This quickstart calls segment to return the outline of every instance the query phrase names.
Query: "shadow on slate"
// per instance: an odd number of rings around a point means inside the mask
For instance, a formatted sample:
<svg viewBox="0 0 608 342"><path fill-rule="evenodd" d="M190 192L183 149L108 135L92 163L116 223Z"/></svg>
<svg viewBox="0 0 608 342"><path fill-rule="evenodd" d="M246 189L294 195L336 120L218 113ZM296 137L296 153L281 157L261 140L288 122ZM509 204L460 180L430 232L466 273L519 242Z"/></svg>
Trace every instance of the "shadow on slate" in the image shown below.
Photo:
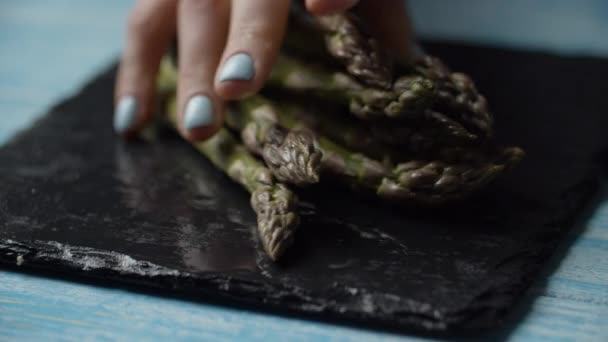
<svg viewBox="0 0 608 342"><path fill-rule="evenodd" d="M411 331L475 333L498 326L573 224L597 186L595 157L605 151L608 98L601 90L608 79L608 62L594 59L568 59L539 54L447 44L429 44L429 50L441 56L456 69L471 73L495 110L499 140L524 147L529 154L520 167L482 193L455 207L432 210L408 210L384 206L336 187L307 190L303 195L303 222L293 247L279 266L263 256L255 235L255 220L247 195L175 135L166 133L126 145L114 137L111 129L113 68L87 85L81 93L52 109L49 114L0 149L0 262L12 267L22 255L21 269L35 270L109 280L196 298L209 298L224 303L316 317L325 320L362 323Z"/></svg>

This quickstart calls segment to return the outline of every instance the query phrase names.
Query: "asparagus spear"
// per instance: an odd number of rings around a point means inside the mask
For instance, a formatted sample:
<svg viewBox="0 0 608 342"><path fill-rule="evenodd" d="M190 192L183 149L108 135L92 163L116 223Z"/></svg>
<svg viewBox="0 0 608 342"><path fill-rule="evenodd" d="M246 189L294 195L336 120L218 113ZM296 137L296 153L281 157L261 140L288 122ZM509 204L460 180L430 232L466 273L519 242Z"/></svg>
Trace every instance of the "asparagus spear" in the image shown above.
<svg viewBox="0 0 608 342"><path fill-rule="evenodd" d="M261 156L278 180L301 186L319 182L319 169L321 157L321 152L316 146L314 137L307 131L292 129L287 129L277 123L278 112L271 104L259 97L253 97L249 99L234 103L232 110L227 111L226 124L232 128L241 132L241 137L245 145L253 152Z"/></svg>
<svg viewBox="0 0 608 342"><path fill-rule="evenodd" d="M518 148L490 148L486 151L479 149L456 147L445 148L437 152L435 157L429 156L416 158L412 156L412 160L392 166L389 158L379 161L360 153L354 152L340 145L322 134L316 132L319 146L323 153L321 164L321 170L334 175L340 180L356 188L361 188L374 192L381 198L401 202L424 204L437 204L465 197L497 177L504 171L517 164L523 156L523 151ZM279 124L289 128L305 126L313 132L313 128L300 119L305 109L291 103L272 103L280 111ZM317 117L325 117L324 113L315 113Z"/></svg>
<svg viewBox="0 0 608 342"><path fill-rule="evenodd" d="M411 202L433 204L455 199L465 196L493 179L509 166L516 164L522 156L521 150L514 148L485 154L464 148L446 148L441 151L441 156L429 159L430 155L425 158L416 158L414 153L401 153L401 159L413 159L393 167L392 162L399 153L395 151L391 154L389 149L370 138L364 126L348 123L327 113L309 113L305 107L283 102L279 103L256 96L241 101L239 105L241 110L249 113L230 112L227 117L227 124L242 132L243 139L250 150L259 153L259 127L271 125L282 131L303 131L304 127L312 132L316 130L319 147L323 153L321 164L322 171L335 175L338 179L355 187L371 190L383 198ZM341 146L324 133L333 132L333 136L346 145L367 144L367 148L374 151L379 161ZM419 135L414 135L411 141L406 140L411 145L415 145L415 141ZM319 127L324 127L323 135L318 131ZM496 159L487 156L499 154ZM170 82L175 80L170 77L165 77ZM255 115L249 115L256 111Z"/></svg>
<svg viewBox="0 0 608 342"><path fill-rule="evenodd" d="M407 75L411 77L417 76L433 85L433 93L426 96L432 97L432 110L460 122L472 132L482 137L492 136L492 120L485 98L479 93L470 79L462 73L453 73L436 58L426 55L419 56L418 60L403 67L392 77L393 83L385 84L392 79L385 76L386 70L390 70L391 62L373 37L368 34L362 22L354 12L348 12L312 20L309 14L294 7L285 46L287 50L318 60L327 60L327 54L314 47L318 46L317 36L321 33L325 36L326 48L329 55L346 67L348 74L352 75L366 88L375 88L381 90L392 90L398 96L401 88L397 84L401 78ZM352 110L362 117L375 117L382 115L393 117L400 117L412 107L405 103L399 106L399 102L392 104L391 110L382 109L382 101L387 99L381 98L380 104L373 99L367 99L359 102L360 109L353 105ZM383 81L378 83L378 77Z"/></svg>
<svg viewBox="0 0 608 342"><path fill-rule="evenodd" d="M346 67L348 72L365 85L387 90L391 88L393 82L392 64L388 55L370 35L362 32L364 28L358 17L353 12L348 12L341 15L335 15L315 17L310 16L300 3L294 2L291 7L291 13L289 27L291 32L322 31L325 44L328 53ZM318 44L306 44L306 49L317 48ZM314 38L315 34L305 40L308 41Z"/></svg>
<svg viewBox="0 0 608 342"><path fill-rule="evenodd" d="M438 98L433 107L435 111L447 113L450 112L472 128L480 135L484 137L490 137L492 134L493 117L489 111L487 101L484 96L479 93L473 81L466 74L457 72L452 72L437 58L427 55L419 59L415 66L417 72L434 81L437 87L437 94Z"/></svg>
<svg viewBox="0 0 608 342"><path fill-rule="evenodd" d="M251 192L251 205L257 215L257 227L260 239L266 252L273 260L277 260L292 242L294 234L299 223L299 216L297 212L298 197L284 185L274 180L270 171L252 155L223 127L219 132L204 142L193 143L194 147L207 157L216 167L224 171L228 176ZM177 117L175 105L175 99L173 95L167 102L167 111L172 125L176 128Z"/></svg>
<svg viewBox="0 0 608 342"><path fill-rule="evenodd" d="M384 118L378 118L367 125L371 128L372 136L380 141L388 144L409 147L417 145L430 145L447 142L470 142L479 138L458 122L440 112L429 109L431 100L423 94L431 94L430 89L419 85L424 83L422 78L403 78L395 84L400 89L397 93L371 88L363 88L351 78L341 73L334 73L319 67L312 66L287 56L280 56L270 76L270 84L276 89L286 88L295 91L299 94L306 95L314 94L330 103L350 103L350 111L357 113L362 108L360 103L370 103L381 104L389 111L406 103L413 109L408 116L397 121ZM402 94L397 102L390 102L389 97L394 97L398 93ZM420 79L422 83L416 83L415 79ZM411 143L416 138L418 143Z"/></svg>
<svg viewBox="0 0 608 342"><path fill-rule="evenodd" d="M308 131L294 130L288 130L277 124L277 113L269 103L258 97L254 100L242 101L233 104L233 110L228 110L226 114L226 124L241 133L241 139L251 152L262 157L273 174L279 181L300 186L317 183L319 179L319 165L321 157L321 153L315 145L314 137ZM165 93L176 92L177 70L168 57L165 57L161 63L159 74L159 89Z"/></svg>
<svg viewBox="0 0 608 342"><path fill-rule="evenodd" d="M318 17L318 21L326 31L325 38L327 48L329 52L346 66L347 71L361 81L368 85L386 89L390 88L392 84L392 70L387 54L379 46L378 42L367 35L363 35L359 34L361 27L359 20L354 14L349 12L342 15L324 16Z"/></svg>
<svg viewBox="0 0 608 342"><path fill-rule="evenodd" d="M396 166L388 177L383 178L377 189L378 196L390 200L429 204L438 204L462 198L467 196L479 189L516 164L523 158L523 151L515 146L491 152L495 157L480 155L475 162L460 162L452 163L439 160L433 161L414 161L400 164Z"/></svg>
<svg viewBox="0 0 608 342"><path fill-rule="evenodd" d="M365 86L349 75L304 63L286 55L282 55L278 60L271 73L268 81L270 85L294 90L304 93L311 93L326 100L348 104L352 113L362 119L376 119L385 117L392 118L396 117L414 119L420 116L421 112L428 107L435 96L435 85L429 79L416 75L403 75L395 81L390 89L383 89Z"/></svg>
<svg viewBox="0 0 608 342"><path fill-rule="evenodd" d="M281 122L290 121L289 126L292 127L305 128L321 135L325 136L350 149L359 152L378 158L381 158L387 154L392 154L407 157L410 151L408 148L393 151L390 147L385 146L376 139L369 126L347 115L343 114L341 109L331 105L325 104L313 103L310 101L305 102L300 99L272 90L274 91L265 91L256 98L266 97L265 101L269 103L269 99L281 98L281 101L272 101L273 108L278 114ZM277 104L286 102L292 103L294 108L297 106L298 110L290 110L287 115L277 109ZM254 100L254 98L241 100L244 101ZM403 142L407 141L407 137L404 137Z"/></svg>
<svg viewBox="0 0 608 342"><path fill-rule="evenodd" d="M280 102L297 109L290 111L292 118L322 135L327 137L353 151L360 152L377 159L389 159L393 161L407 160L419 155L431 153L445 146L455 145L462 146L475 145L472 138L465 133L461 136L458 127L451 131L446 130L451 126L444 124L435 125L429 124L425 125L414 121L410 127L404 123L399 125L386 121L364 122L343 114L344 110L330 104L307 101L276 90L267 90L263 93L272 98L282 99Z"/></svg>

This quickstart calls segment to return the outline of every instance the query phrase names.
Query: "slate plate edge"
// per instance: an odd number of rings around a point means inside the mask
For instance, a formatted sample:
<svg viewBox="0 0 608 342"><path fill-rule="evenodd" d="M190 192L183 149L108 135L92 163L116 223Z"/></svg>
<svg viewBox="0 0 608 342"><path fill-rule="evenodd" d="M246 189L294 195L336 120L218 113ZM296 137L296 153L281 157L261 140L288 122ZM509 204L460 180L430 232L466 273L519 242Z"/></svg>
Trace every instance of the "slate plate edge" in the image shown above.
<svg viewBox="0 0 608 342"><path fill-rule="evenodd" d="M0 239L0 264L12 269L22 269L35 272L47 270L51 265L57 271L81 278L98 279L111 282L115 284L126 283L177 294L184 292L187 296L203 299L218 298L232 304L243 304L262 310L274 309L279 311L325 319L329 318L347 323L355 321L368 325L403 331L416 331L426 333L482 333L498 327L508 318L507 312L513 309L499 309L491 302L485 302L479 298L491 292L494 297L499 293L504 301L517 303L520 296L531 286L538 273L556 251L556 247L564 239L565 233L536 251L533 246L497 266L493 271L505 273L505 281L513 282L511 268L518 268L521 276L517 282L523 284L514 291L503 291L504 286L497 284L471 301L479 303L474 307L464 305L461 310L443 312L434 308L430 305L382 293L361 293L361 289L354 290L336 283L320 296L298 287L292 287L275 282L258 282L240 278L238 272L230 273L207 272L199 274L175 270L143 260L136 260L126 254L80 246L72 246L50 241L18 241L10 239ZM572 226L578 218L575 214L590 204L598 183L596 179L589 178L574 186L584 188L571 193L578 193L580 199L570 202L579 204L563 211L563 215L552 224L556 226ZM354 311L347 308L347 302L366 300L371 304L370 311ZM399 310L379 312L374 310L385 308L392 301L397 308L409 307L410 311ZM527 255L534 253L538 262L531 264L520 264L530 259ZM319 297L340 299L331 301L314 300ZM488 317L496 324L488 326ZM18 262L18 255L23 259Z"/></svg>

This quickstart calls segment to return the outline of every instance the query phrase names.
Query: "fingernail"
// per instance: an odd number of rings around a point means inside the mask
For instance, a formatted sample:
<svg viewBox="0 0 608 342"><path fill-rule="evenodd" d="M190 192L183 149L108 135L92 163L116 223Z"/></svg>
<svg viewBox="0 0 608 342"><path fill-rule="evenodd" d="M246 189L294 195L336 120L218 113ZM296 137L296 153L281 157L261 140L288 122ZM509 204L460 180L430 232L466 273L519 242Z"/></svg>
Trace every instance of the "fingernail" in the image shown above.
<svg viewBox="0 0 608 342"><path fill-rule="evenodd" d="M212 125L213 121L213 107L211 101L208 96L201 95L198 95L191 97L186 106L184 117L184 126L186 130L191 130L199 127Z"/></svg>
<svg viewBox="0 0 608 342"><path fill-rule="evenodd" d="M249 80L253 79L254 75L254 69L253 60L251 56L245 53L237 53L228 58L225 62L221 70L219 78L220 81L237 80Z"/></svg>
<svg viewBox="0 0 608 342"><path fill-rule="evenodd" d="M115 109L114 118L113 124L115 132L121 134L132 128L136 122L138 108L137 99L133 96L125 96L120 99Z"/></svg>

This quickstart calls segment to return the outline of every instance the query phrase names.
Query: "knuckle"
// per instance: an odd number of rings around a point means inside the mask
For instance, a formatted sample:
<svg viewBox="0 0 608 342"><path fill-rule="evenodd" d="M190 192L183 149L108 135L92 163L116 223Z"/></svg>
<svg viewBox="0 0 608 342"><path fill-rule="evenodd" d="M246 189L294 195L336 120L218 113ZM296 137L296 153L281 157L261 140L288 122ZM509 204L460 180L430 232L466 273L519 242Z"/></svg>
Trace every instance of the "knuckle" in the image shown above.
<svg viewBox="0 0 608 342"><path fill-rule="evenodd" d="M272 36L267 27L262 23L251 22L253 23L243 24L238 26L235 31L234 36L236 41L243 45L250 46L256 46L256 48L264 53L271 51L275 44L272 40L267 38Z"/></svg>
<svg viewBox="0 0 608 342"><path fill-rule="evenodd" d="M211 11L218 9L226 0L182 0L184 5L189 11L193 11L199 13Z"/></svg>
<svg viewBox="0 0 608 342"><path fill-rule="evenodd" d="M151 17L145 13L136 9L131 12L128 18L127 28L129 35L134 36L145 36L147 31L148 33L153 22Z"/></svg>
<svg viewBox="0 0 608 342"><path fill-rule="evenodd" d="M182 89L188 89L194 87L199 87L205 82L201 74L196 72L197 68L188 68L186 72L181 72L179 75L179 83Z"/></svg>
<svg viewBox="0 0 608 342"><path fill-rule="evenodd" d="M175 0L140 0L127 18L127 29L129 34L136 36L141 36L152 35L152 33L159 28L160 23L167 19L168 11L175 7Z"/></svg>
<svg viewBox="0 0 608 342"><path fill-rule="evenodd" d="M263 29L263 25L254 21L249 23L244 23L240 25L236 28L235 36L245 40L257 40L264 36L266 30Z"/></svg>

